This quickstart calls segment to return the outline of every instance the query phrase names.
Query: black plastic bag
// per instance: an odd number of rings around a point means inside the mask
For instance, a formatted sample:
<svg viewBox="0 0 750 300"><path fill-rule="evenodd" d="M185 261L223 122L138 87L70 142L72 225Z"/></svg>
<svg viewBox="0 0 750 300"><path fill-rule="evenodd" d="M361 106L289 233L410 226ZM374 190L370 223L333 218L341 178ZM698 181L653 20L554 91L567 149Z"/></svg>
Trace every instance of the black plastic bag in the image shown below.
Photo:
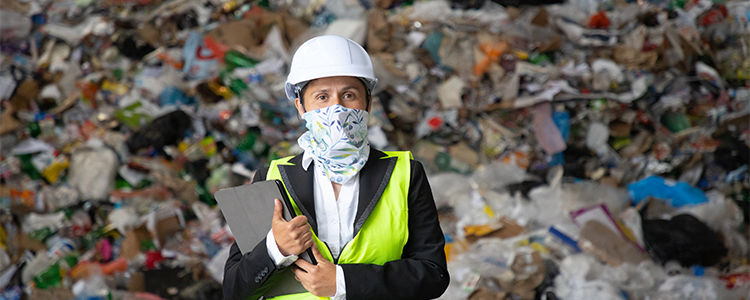
<svg viewBox="0 0 750 300"><path fill-rule="evenodd" d="M128 139L127 144L128 148L131 153L135 153L141 149L152 147L160 154L164 155L163 147L169 145L177 145L184 137L186 131L192 129L192 118L183 111L178 110L160 117L154 120L149 124L141 128L137 131Z"/></svg>
<svg viewBox="0 0 750 300"><path fill-rule="evenodd" d="M716 234L705 224L692 215L684 214L673 217L671 220L644 220L642 225L644 237L647 249L651 255L663 263L673 260L678 261L683 267L689 267L694 265L711 266L716 264L727 255L728 250Z"/></svg>

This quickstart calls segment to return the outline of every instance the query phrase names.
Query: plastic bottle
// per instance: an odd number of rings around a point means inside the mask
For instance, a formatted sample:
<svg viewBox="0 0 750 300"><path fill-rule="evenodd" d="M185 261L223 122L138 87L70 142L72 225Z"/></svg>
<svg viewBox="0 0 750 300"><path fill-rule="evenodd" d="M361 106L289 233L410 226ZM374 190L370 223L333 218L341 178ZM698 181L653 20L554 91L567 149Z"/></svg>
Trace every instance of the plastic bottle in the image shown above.
<svg viewBox="0 0 750 300"><path fill-rule="evenodd" d="M47 240L47 244L49 248L49 255L56 259L61 258L66 255L75 250L77 247L76 243L72 239L60 237L61 236L57 235Z"/></svg>

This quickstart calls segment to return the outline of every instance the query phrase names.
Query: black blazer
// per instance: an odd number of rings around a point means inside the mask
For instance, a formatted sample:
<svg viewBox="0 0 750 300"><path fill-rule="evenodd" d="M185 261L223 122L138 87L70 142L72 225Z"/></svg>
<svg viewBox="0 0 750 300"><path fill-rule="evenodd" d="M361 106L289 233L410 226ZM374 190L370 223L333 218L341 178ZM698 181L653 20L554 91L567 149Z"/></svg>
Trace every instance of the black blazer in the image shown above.
<svg viewBox="0 0 750 300"><path fill-rule="evenodd" d="M341 264L345 276L347 300L369 299L431 299L439 297L446 289L449 283L444 247L445 241L438 220L438 216L433 197L423 167L420 162L412 160L410 186L408 194L409 220L409 238L403 250L402 259L388 262L381 266L373 264ZM225 266L223 289L225 299L244 299L253 294L263 294L271 285L263 285L279 270L268 254L265 238L250 252L242 255L236 243L231 246L230 254ZM381 159L387 154L371 148L368 161L360 172L360 193L354 232L355 236L380 198L390 179L397 158ZM308 217L312 230L317 233L313 188L314 184L313 168L303 169L301 165L302 155L297 155L289 161L295 166L279 166L284 184L304 215ZM265 180L269 168L264 168L255 173L254 181Z"/></svg>

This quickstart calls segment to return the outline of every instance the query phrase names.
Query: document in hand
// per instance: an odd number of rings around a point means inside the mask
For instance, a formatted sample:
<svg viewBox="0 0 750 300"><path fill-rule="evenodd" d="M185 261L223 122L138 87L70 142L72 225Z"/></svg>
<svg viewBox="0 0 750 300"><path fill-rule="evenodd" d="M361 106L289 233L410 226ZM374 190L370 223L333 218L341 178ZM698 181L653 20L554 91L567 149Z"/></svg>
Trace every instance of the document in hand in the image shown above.
<svg viewBox="0 0 750 300"><path fill-rule="evenodd" d="M268 180L231 188L223 189L215 193L218 204L231 229L240 250L244 254L250 252L257 244L263 240L271 229L274 210L274 199L280 199L283 205L283 218L288 221L297 216L280 180ZM317 264L310 248L298 256L313 264Z"/></svg>
<svg viewBox="0 0 750 300"><path fill-rule="evenodd" d="M250 252L263 240L271 229L274 210L274 199L280 199L284 209L284 219L289 222L296 214L280 180L268 180L231 188L223 189L215 193L215 197L222 212L233 234L242 254ZM272 286L263 295L267 298L287 294L305 292L304 287L295 279L290 267L279 271L281 273L269 279ZM298 256L313 264L317 264L310 248Z"/></svg>

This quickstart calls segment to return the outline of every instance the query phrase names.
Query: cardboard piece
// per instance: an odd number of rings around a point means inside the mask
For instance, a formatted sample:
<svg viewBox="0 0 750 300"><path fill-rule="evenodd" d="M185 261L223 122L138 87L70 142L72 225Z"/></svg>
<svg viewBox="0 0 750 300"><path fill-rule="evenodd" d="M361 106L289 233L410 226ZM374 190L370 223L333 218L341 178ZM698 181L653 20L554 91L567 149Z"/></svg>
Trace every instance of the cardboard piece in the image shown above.
<svg viewBox="0 0 750 300"><path fill-rule="evenodd" d="M223 24L209 32L207 37L220 44L230 49L235 49L246 54L251 57L262 59L265 49L263 43L268 34L274 26L278 26L282 33L284 45L288 50L292 42L306 31L307 27L303 22L293 17L285 11L279 13L269 12L259 8L249 11L244 19L237 21Z"/></svg>
<svg viewBox="0 0 750 300"><path fill-rule="evenodd" d="M619 120L615 120L611 122L610 122L609 126L610 132L610 136L615 137L626 137L630 136L630 133L632 128L632 124L629 124L625 122Z"/></svg>
<svg viewBox="0 0 750 300"><path fill-rule="evenodd" d="M531 24L542 27L547 27L548 23L549 14L543 6L539 6L539 11L536 16L532 19Z"/></svg>
<svg viewBox="0 0 750 300"><path fill-rule="evenodd" d="M545 267L539 252L535 251L531 253L518 253L515 257L513 262L511 268L515 276L513 280L508 282L500 282L501 287L513 295L511 299L516 299L533 300L536 294L536 288L543 282L546 272Z"/></svg>
<svg viewBox="0 0 750 300"><path fill-rule="evenodd" d="M7 253L11 256L11 261L15 263L21 259L23 255L26 250L32 250L36 252L43 252L48 250L46 246L43 242L30 239L27 233L19 232L13 240L9 240L6 245L9 246L8 250L13 249Z"/></svg>
<svg viewBox="0 0 750 300"><path fill-rule="evenodd" d="M465 85L464 81L458 76L454 75L443 83L438 89L438 96L443 108L446 109L463 107L462 96Z"/></svg>
<svg viewBox="0 0 750 300"><path fill-rule="evenodd" d="M294 17L288 12L286 10L282 10L279 14L280 15L283 26L279 26L289 44L290 44L298 38L308 31L308 26L301 20Z"/></svg>
<svg viewBox="0 0 750 300"><path fill-rule="evenodd" d="M612 231L618 234L619 236L624 238L625 236L619 228L616 222L608 210L606 205L602 204L599 204L594 206L584 208L577 211L570 212L571 219L580 227L582 227L591 220L596 221L603 225L604 225Z"/></svg>
<svg viewBox="0 0 750 300"><path fill-rule="evenodd" d="M554 34L549 40L548 42L537 47L536 50L538 52L548 52L560 50L562 46L563 42L562 37L558 34Z"/></svg>
<svg viewBox="0 0 750 300"><path fill-rule="evenodd" d="M483 287L479 288L470 295L468 299L471 300L501 300L506 299L507 292L495 291L491 290L487 288Z"/></svg>
<svg viewBox="0 0 750 300"><path fill-rule="evenodd" d="M257 18L250 18L223 24L208 33L208 37L219 43L238 50L242 52L249 52L262 56L263 51L262 44L263 39L270 29L270 24L261 25Z"/></svg>
<svg viewBox="0 0 750 300"><path fill-rule="evenodd" d="M130 277L130 281L128 282L126 286L129 292L145 292L146 290L145 281L145 277L143 272L134 272L136 273L131 273Z"/></svg>
<svg viewBox="0 0 750 300"><path fill-rule="evenodd" d="M138 28L138 34L148 43L153 47L158 48L161 43L161 31L149 23L145 23Z"/></svg>
<svg viewBox="0 0 750 300"><path fill-rule="evenodd" d="M159 245L163 246L168 238L178 232L182 227L182 225L178 216L174 215L175 216L168 217L164 219L158 220L156 224L155 233L156 234L152 233L156 238L159 242Z"/></svg>
<svg viewBox="0 0 750 300"><path fill-rule="evenodd" d="M506 7L505 10L508 15L509 19L512 21L514 21L519 18L522 14L522 12L520 8L519 7L509 6L510 7Z"/></svg>
<svg viewBox="0 0 750 300"><path fill-rule="evenodd" d="M624 45L618 45L613 52L613 57L614 61L621 65L625 65L630 69L640 70L644 69L648 70L653 68L655 65L659 56L657 51L644 52L639 49L637 49Z"/></svg>
<svg viewBox="0 0 750 300"><path fill-rule="evenodd" d="M461 142L457 144L449 147L449 154L454 158L460 161L470 165L476 169L479 165L479 157L478 153L465 143Z"/></svg>
<svg viewBox="0 0 750 300"><path fill-rule="evenodd" d="M367 47L368 53L385 52L391 42L393 35L393 25L388 22L386 12L382 9L372 8L367 13L368 20Z"/></svg>
<svg viewBox="0 0 750 300"><path fill-rule="evenodd" d="M614 266L618 266L624 263L630 263L637 265L643 261L649 259L647 255L639 250L634 244L627 241L618 234L609 229L607 226L597 221L593 221L586 222L581 231L578 245L580 249L585 252L593 255L610 265Z"/></svg>
<svg viewBox="0 0 750 300"><path fill-rule="evenodd" d="M127 231L121 247L120 255L125 258L131 259L138 255L141 251L141 244L147 240L151 239L151 235L144 225L132 230Z"/></svg>
<svg viewBox="0 0 750 300"><path fill-rule="evenodd" d="M74 299L76 298L71 289L63 288L54 288L44 289L32 288L29 298L31 300L63 300Z"/></svg>
<svg viewBox="0 0 750 300"><path fill-rule="evenodd" d="M10 108L1 113L3 114L0 117L0 135L8 133L15 130L20 126L20 122L13 116L13 112Z"/></svg>
<svg viewBox="0 0 750 300"><path fill-rule="evenodd" d="M172 172L166 171L157 171L153 174L160 183L171 190L178 198L186 202L186 204L191 205L196 202L200 200L195 188L197 182L193 181L188 181L181 178L176 174Z"/></svg>
<svg viewBox="0 0 750 300"><path fill-rule="evenodd" d="M632 139L632 143L617 151L620 155L627 158L631 158L640 155L651 148L653 144L654 140L653 136L649 133L641 132L636 137Z"/></svg>
<svg viewBox="0 0 750 300"><path fill-rule="evenodd" d="M490 237L504 239L517 236L523 233L525 230L523 226L521 226L513 220L506 217L502 217L500 221L501 226L499 229L482 232L478 234L473 234L471 235L467 234L466 238L467 242L472 243L476 242L479 238Z"/></svg>
<svg viewBox="0 0 750 300"><path fill-rule="evenodd" d="M78 101L79 97L79 93L74 92L69 95L68 96L62 103L53 109L48 112L51 114L60 114L66 111L75 106L75 105Z"/></svg>
<svg viewBox="0 0 750 300"><path fill-rule="evenodd" d="M25 2L17 0L3 0L1 1L0 2L0 7L5 10L8 10L16 12L20 14L25 14L29 12L31 8L31 2Z"/></svg>
<svg viewBox="0 0 750 300"><path fill-rule="evenodd" d="M15 95L12 96L10 100L11 102L11 109L14 113L20 110L30 109L30 103L35 99L39 92L40 88L38 84L35 80L31 79L27 79L17 87Z"/></svg>
<svg viewBox="0 0 750 300"><path fill-rule="evenodd" d="M390 7L393 4L394 0L376 0L375 3L376 6L381 9L386 9Z"/></svg>

